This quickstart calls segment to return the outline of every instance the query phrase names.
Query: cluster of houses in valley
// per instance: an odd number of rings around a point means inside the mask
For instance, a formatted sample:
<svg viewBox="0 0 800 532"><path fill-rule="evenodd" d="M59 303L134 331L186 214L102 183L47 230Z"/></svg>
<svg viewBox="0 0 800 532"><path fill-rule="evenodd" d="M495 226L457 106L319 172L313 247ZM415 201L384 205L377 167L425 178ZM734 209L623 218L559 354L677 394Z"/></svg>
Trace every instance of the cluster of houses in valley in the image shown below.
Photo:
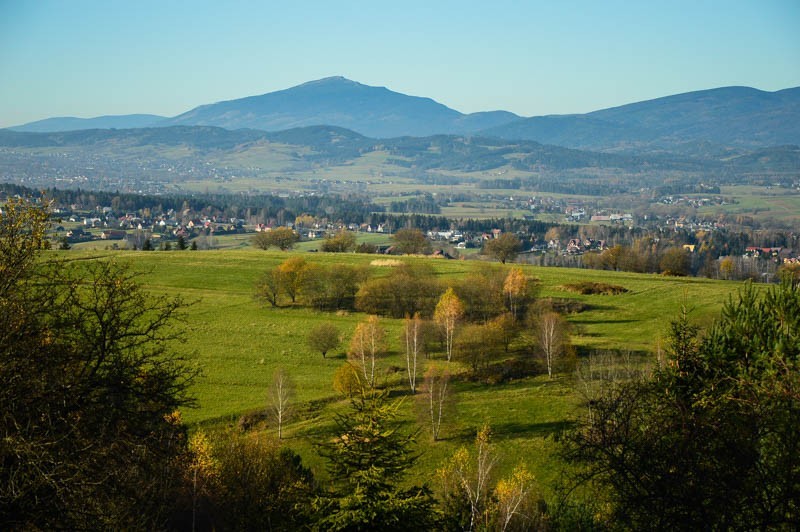
<svg viewBox="0 0 800 532"><path fill-rule="evenodd" d="M127 248L141 248L143 238L152 239L151 243L175 241L182 238L187 242L197 237L268 231L275 227L265 224L247 224L245 219L201 215L187 210L178 212L171 210L160 213L151 213L146 210L121 214L108 207L97 208L82 215L75 205L53 213L59 222L55 224L56 239L70 243L98 240L123 243ZM610 247L605 240L586 238L533 238L529 235L516 234L523 244L521 253L542 253L574 256L589 252L601 252ZM382 223L365 224L333 222L304 216L281 225L293 228L304 240L321 239L340 230L348 230L354 232L390 235L392 228ZM467 249L481 248L486 242L501 237L502 230L471 231L451 229L427 231L427 236L434 244L441 243L443 248ZM798 259L792 249L781 247L747 247L743 256L779 263L797 263ZM677 230L697 230L712 231L725 226L716 222L675 217L666 219L667 227ZM629 224L633 222L633 215L625 213L595 214L590 217L591 222ZM585 208L568 207L567 214L576 220L586 216ZM391 247L387 245L379 248L383 252L391 252ZM694 246L687 244L683 247L692 253Z"/></svg>
<svg viewBox="0 0 800 532"><path fill-rule="evenodd" d="M633 223L633 215L628 213L623 214L619 213L615 213L613 214L605 215L599 214L593 215L590 220L592 222L598 222L625 223Z"/></svg>
<svg viewBox="0 0 800 532"><path fill-rule="evenodd" d="M199 217L179 216L173 209L158 215L148 217L137 213L116 214L107 206L90 215L71 214L67 219L71 224L59 223L55 226L56 234L65 238L67 242L73 243L92 240L120 241L128 239L133 233L145 232L157 238L183 238L187 239L204 234L214 233L218 235L245 232L243 219L219 219L215 217ZM69 230L66 225L72 226Z"/></svg>
<svg viewBox="0 0 800 532"><path fill-rule="evenodd" d="M795 254L793 250L781 247L752 247L746 247L744 256L746 257L766 259L776 263L787 264L796 264L800 263L800 259Z"/></svg>
<svg viewBox="0 0 800 532"><path fill-rule="evenodd" d="M381 234L390 234L389 228L384 224L359 224L351 223L347 224L341 223L319 222L315 221L308 225L300 223L287 223L286 226L292 228L299 234L301 238L312 240L319 239L342 230L357 232ZM268 224L259 223L253 226L254 232L260 232L269 231L274 227Z"/></svg>
<svg viewBox="0 0 800 532"><path fill-rule="evenodd" d="M722 222L700 219L687 218L686 216L681 216L677 217L668 217L666 220L664 225L668 228L680 229L699 230L712 231L716 229L720 229L726 227L726 224Z"/></svg>
<svg viewBox="0 0 800 532"><path fill-rule="evenodd" d="M726 227L724 222L684 216L675 216L659 217L652 215L642 216L641 224L648 224L673 229L705 230L709 231ZM571 222L587 222L605 224L620 224L632 227L636 221L634 215L630 213L600 211L590 216L585 208L572 206L565 209L566 221Z"/></svg>
<svg viewBox="0 0 800 532"><path fill-rule="evenodd" d="M547 249L552 250L559 251L563 254L568 255L578 255L590 251L603 251L608 248L605 240L597 240L589 238L582 239L580 238L570 238L563 248L559 239L553 239L547 242Z"/></svg>
<svg viewBox="0 0 800 532"><path fill-rule="evenodd" d="M635 217L630 213L610 213L606 211L600 211L590 215L585 207L574 205L569 205L564 212L568 222L579 222L587 220L591 222L612 223L624 224L629 225L633 223Z"/></svg>
<svg viewBox="0 0 800 532"><path fill-rule="evenodd" d="M735 203L735 201L718 196L700 197L702 198L687 196L676 196L671 195L660 197L656 202L667 205L678 205L682 204L697 208L713 205L723 205Z"/></svg>

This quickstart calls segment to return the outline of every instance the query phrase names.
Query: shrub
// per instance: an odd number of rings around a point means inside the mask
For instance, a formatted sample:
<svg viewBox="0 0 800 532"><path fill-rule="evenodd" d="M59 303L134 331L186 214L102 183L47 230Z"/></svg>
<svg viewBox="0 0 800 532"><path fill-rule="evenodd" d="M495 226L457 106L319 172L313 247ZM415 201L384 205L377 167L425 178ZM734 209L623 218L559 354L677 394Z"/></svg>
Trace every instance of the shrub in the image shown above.
<svg viewBox="0 0 800 532"><path fill-rule="evenodd" d="M563 285L563 288L569 291L585 295L594 295L598 294L603 295L615 295L628 292L628 290L622 286L597 282L583 281L580 282Z"/></svg>

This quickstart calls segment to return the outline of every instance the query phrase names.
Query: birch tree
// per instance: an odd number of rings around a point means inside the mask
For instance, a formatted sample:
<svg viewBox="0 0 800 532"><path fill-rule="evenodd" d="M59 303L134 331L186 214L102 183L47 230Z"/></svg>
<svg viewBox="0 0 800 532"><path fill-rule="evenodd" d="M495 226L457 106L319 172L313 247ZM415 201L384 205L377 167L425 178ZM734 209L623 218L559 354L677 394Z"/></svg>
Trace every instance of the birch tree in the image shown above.
<svg viewBox="0 0 800 532"><path fill-rule="evenodd" d="M475 453L474 458L465 446L458 449L449 462L443 469L439 470L439 474L445 484L445 490L454 489L468 501L470 513L469 532L481 527L482 521L488 517L487 509L489 496L492 471L497 462L497 458L490 444L490 429L488 425L484 425L477 435L475 443Z"/></svg>
<svg viewBox="0 0 800 532"><path fill-rule="evenodd" d="M453 352L453 341L457 324L462 318L464 314L464 305L455 293L451 287L442 295L435 309L434 316L434 320L442 329L445 335L446 358L449 363Z"/></svg>
<svg viewBox="0 0 800 532"><path fill-rule="evenodd" d="M547 311L540 315L536 323L536 340L539 348L545 360L547 369L548 377L552 379L555 365L559 358L565 354L568 348L568 343L567 322L559 313L552 311Z"/></svg>
<svg viewBox="0 0 800 532"><path fill-rule="evenodd" d="M423 324L419 314L415 314L413 318L407 317L405 321L403 336L406 348L406 355L407 371L409 382L411 393L416 393L417 362L419 354L424 343L423 334Z"/></svg>
<svg viewBox="0 0 800 532"><path fill-rule="evenodd" d="M528 286L528 282L521 268L515 266L509 272L504 281L503 287L503 291L507 301L508 307L512 317L516 319L518 315L519 306L525 296Z"/></svg>
<svg viewBox="0 0 800 532"><path fill-rule="evenodd" d="M528 522L541 516L532 514L534 510L532 496L536 484L533 475L523 466L517 465L510 477L499 480L493 492L496 506L496 527L505 532L514 521L524 521L518 529L534 529Z"/></svg>
<svg viewBox="0 0 800 532"><path fill-rule="evenodd" d="M365 382L370 388L374 388L377 360L384 352L385 331L380 324L378 317L373 315L368 317L366 321L358 324L353 335L348 353L350 357L363 371Z"/></svg>
<svg viewBox="0 0 800 532"><path fill-rule="evenodd" d="M460 448L437 474L443 485L444 497L443 504L448 505L444 511L450 516L449 528L467 530L545 530L542 512L537 508L541 498L533 475L522 465L518 464L510 475L493 485L493 471L500 457L490 442L491 431L487 424L477 434L473 453L464 447Z"/></svg>
<svg viewBox="0 0 800 532"><path fill-rule="evenodd" d="M450 384L451 373L445 368L442 368L432 365L427 370L424 377L424 387L425 397L424 402L426 413L425 417L429 418L431 429L432 440L437 442L445 419L450 414L449 410L451 409L453 396Z"/></svg>
<svg viewBox="0 0 800 532"><path fill-rule="evenodd" d="M188 472L191 476L192 494L192 531L197 530L197 516L200 498L212 494L219 475L219 466L213 457L211 442L201 429L189 439L188 446L190 461L188 465Z"/></svg>
<svg viewBox="0 0 800 532"><path fill-rule="evenodd" d="M279 368L274 374L272 382L269 391L269 412L276 425L278 433L278 438L282 440L282 428L284 423L291 417L292 401L294 394L294 386L288 374L283 368Z"/></svg>

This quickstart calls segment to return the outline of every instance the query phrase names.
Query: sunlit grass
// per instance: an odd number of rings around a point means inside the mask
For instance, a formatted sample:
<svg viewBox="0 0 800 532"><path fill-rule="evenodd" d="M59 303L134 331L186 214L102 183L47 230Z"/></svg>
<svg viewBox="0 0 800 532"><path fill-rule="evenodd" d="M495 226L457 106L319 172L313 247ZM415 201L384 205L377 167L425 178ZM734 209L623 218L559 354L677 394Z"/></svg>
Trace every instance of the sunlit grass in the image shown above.
<svg viewBox="0 0 800 532"><path fill-rule="evenodd" d="M285 428L286 444L297 450L324 477L323 464L313 445L329 436L333 412L346 410L347 402L336 395L332 387L333 374L345 360L346 342L363 315L358 313L322 313L302 306L278 308L260 305L253 297L253 286L260 274L294 254L323 267L339 262L369 266L375 255L264 251L248 248L207 251L125 252L73 250L53 253L65 258L115 257L143 273L142 284L154 294L180 295L192 304L186 309L188 332L185 342L173 347L203 372L192 389L199 407L182 413L188 424L214 426L236 422L242 413L266 408L268 387L275 369L284 367L296 383L298 414ZM660 338L664 338L669 322L684 304L693 309L693 317L706 325L738 284L727 282L626 273L522 266L527 274L540 280L539 297L572 298L589 306L585 311L567 316L574 329L574 343L585 353L599 348L644 352L643 361L652 360ZM544 375L494 385L457 380L457 413L442 433L443 441L432 443L424 428L417 436L422 454L412 474L430 480L433 470L460 445L470 445L477 429L485 423L491 424L499 451L505 456L501 469L507 471L518 461L525 462L549 491L561 468L554 456L553 435L567 427L579 414L580 399L570 373L550 380ZM404 356L399 338L403 321L382 318L389 342L389 353L380 363L384 371L396 368L382 377L382 381L394 387L402 404L403 420L408 430L417 430L416 398L408 395L404 387ZM306 347L307 330L321 322L333 323L343 334L345 342L326 358ZM478 266L477 261L452 261L403 257L406 261L430 263L443 283L453 282ZM564 284L586 280L621 285L630 291L620 295L581 295L561 289ZM373 272L385 272L385 267L371 266ZM466 370L456 361L457 374Z"/></svg>

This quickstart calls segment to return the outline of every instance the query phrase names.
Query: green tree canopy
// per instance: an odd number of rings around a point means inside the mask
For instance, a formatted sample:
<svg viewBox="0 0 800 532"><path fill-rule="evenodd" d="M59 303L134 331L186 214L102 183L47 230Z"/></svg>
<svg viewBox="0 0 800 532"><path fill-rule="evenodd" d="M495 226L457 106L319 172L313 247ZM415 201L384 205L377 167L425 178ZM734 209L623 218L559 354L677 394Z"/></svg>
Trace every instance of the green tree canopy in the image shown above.
<svg viewBox="0 0 800 532"><path fill-rule="evenodd" d="M169 502L181 476L176 470L176 458L186 446L185 434L175 410L192 402L186 392L194 373L171 350L172 341L179 338L182 302L178 299L158 298L146 294L137 283L135 274L123 265L103 260L69 263L36 260L46 222L46 212L19 200L5 204L0 219L0 341L0 519L10 529L95 528L163 528Z"/></svg>
<svg viewBox="0 0 800 532"><path fill-rule="evenodd" d="M418 265L405 264L393 267L388 276L371 279L362 284L356 296L355 304L357 309L363 312L401 318L419 313L424 316L431 315L441 293L442 289L430 265Z"/></svg>
<svg viewBox="0 0 800 532"><path fill-rule="evenodd" d="M342 230L331 236L326 236L321 248L325 252L350 252L354 250L356 246L356 236L352 231Z"/></svg>
<svg viewBox="0 0 800 532"><path fill-rule="evenodd" d="M576 480L593 482L599 493L608 493L614 521L634 529L796 529L800 523L800 440L797 436L800 414L800 289L789 281L765 291L762 296L748 284L735 299L727 303L718 322L702 337L684 314L671 327L670 363L651 377L618 385L594 403L585 424L568 438L566 457L581 465Z"/></svg>
<svg viewBox="0 0 800 532"><path fill-rule="evenodd" d="M430 243L423 232L418 229L400 229L391 237L399 252L405 254L422 254L430 251Z"/></svg>
<svg viewBox="0 0 800 532"><path fill-rule="evenodd" d="M276 247L283 251L291 249L295 243L299 241L299 236L293 229L286 227L278 227L271 230L260 232L253 236L251 240L252 244L256 247L266 250L272 247Z"/></svg>
<svg viewBox="0 0 800 532"><path fill-rule="evenodd" d="M484 247L485 252L492 257L504 264L508 261L513 261L519 252L521 245L520 241L513 233L502 233L497 238L489 240Z"/></svg>
<svg viewBox="0 0 800 532"><path fill-rule="evenodd" d="M328 352L338 347L341 343L341 334L336 326L329 322L322 322L315 326L308 332L307 341L308 347L314 351L322 353L323 359Z"/></svg>
<svg viewBox="0 0 800 532"><path fill-rule="evenodd" d="M680 247L671 247L665 251L660 261L660 268L662 272L667 275L684 276L691 274L691 259L688 251Z"/></svg>

